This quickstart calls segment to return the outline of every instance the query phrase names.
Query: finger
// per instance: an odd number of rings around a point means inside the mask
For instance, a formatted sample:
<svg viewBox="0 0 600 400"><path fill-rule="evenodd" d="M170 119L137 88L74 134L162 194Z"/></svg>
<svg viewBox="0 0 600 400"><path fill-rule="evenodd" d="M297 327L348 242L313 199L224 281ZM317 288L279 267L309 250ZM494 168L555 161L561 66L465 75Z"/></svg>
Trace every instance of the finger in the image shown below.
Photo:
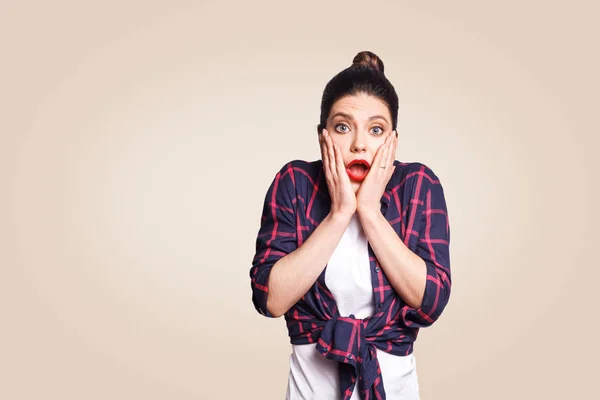
<svg viewBox="0 0 600 400"><path fill-rule="evenodd" d="M393 159L393 147L395 136L394 132L391 132L386 138L386 140L383 146L383 150L382 157L380 161L381 162L381 166L386 168L380 168L384 174L388 174L391 168L390 164L390 160Z"/></svg>
<svg viewBox="0 0 600 400"><path fill-rule="evenodd" d="M388 157L386 165L389 167L392 167L395 156L396 147L397 143L397 137L395 132L390 133L391 138L389 146L390 150L389 149Z"/></svg>
<svg viewBox="0 0 600 400"><path fill-rule="evenodd" d="M395 168L394 164L397 146L398 140L397 133L395 132L393 133L392 142L390 145L391 148L389 153L389 157L387 165L388 165L388 169L389 179L392 176Z"/></svg>
<svg viewBox="0 0 600 400"><path fill-rule="evenodd" d="M321 134L321 150L323 163L323 167L326 181L327 181L329 186L333 184L333 176L330 169L329 154L327 147L327 144L325 134Z"/></svg>
<svg viewBox="0 0 600 400"><path fill-rule="evenodd" d="M333 178L337 180L338 178L335 155L333 147L333 142L331 138L327 132L326 137L327 144L328 158L330 171L331 173Z"/></svg>
<svg viewBox="0 0 600 400"><path fill-rule="evenodd" d="M344 180L348 179L349 181L349 178L346 171L340 147L336 144L335 146L334 144L334 149L336 157L337 165L337 172L339 177Z"/></svg>
<svg viewBox="0 0 600 400"><path fill-rule="evenodd" d="M325 133L321 133L319 136L319 142L320 146L321 156L323 163L324 168L326 169L328 165L328 159L324 134Z"/></svg>
<svg viewBox="0 0 600 400"><path fill-rule="evenodd" d="M373 161L372 166L378 170L384 169L380 167L385 166L384 162L386 160L383 156L388 143L388 138L387 136L384 142L378 149L376 153Z"/></svg>
<svg viewBox="0 0 600 400"><path fill-rule="evenodd" d="M388 162L388 155L390 151L389 144L389 140L388 142L384 144L381 157L378 163L379 169L381 173L382 174L386 174L389 167Z"/></svg>

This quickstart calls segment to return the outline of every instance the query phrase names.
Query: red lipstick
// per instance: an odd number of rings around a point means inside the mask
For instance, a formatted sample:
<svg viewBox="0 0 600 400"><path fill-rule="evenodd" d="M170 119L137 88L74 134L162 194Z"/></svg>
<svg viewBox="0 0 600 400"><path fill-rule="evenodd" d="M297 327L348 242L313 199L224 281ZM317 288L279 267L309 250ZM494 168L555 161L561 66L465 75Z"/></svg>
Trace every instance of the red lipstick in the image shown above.
<svg viewBox="0 0 600 400"><path fill-rule="evenodd" d="M346 168L348 175L351 179L358 182L362 182L365 178L369 172L370 166L369 162L363 159L355 159L348 164Z"/></svg>

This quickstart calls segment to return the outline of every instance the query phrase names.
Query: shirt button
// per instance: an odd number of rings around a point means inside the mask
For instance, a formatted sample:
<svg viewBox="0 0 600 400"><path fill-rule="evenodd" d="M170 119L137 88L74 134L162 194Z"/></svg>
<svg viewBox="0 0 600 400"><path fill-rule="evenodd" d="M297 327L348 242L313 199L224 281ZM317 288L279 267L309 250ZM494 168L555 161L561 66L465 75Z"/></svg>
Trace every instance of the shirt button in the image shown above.
<svg viewBox="0 0 600 400"><path fill-rule="evenodd" d="M380 268L379 267L375 267L375 272L377 272L377 274L380 270Z"/></svg>
<svg viewBox="0 0 600 400"><path fill-rule="evenodd" d="M354 359L353 358L352 354L350 354L350 356L349 354L347 358L350 360Z"/></svg>

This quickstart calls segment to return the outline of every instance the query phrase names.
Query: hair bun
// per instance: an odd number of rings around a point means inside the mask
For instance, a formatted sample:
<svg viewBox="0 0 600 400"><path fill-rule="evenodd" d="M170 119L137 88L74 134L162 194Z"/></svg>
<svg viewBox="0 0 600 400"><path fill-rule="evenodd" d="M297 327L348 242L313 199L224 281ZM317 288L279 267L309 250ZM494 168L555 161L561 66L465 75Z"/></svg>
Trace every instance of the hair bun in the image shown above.
<svg viewBox="0 0 600 400"><path fill-rule="evenodd" d="M365 66L374 70L382 74L384 73L384 65L381 59L377 55L372 52L368 51L361 51L354 57L353 62L353 66Z"/></svg>

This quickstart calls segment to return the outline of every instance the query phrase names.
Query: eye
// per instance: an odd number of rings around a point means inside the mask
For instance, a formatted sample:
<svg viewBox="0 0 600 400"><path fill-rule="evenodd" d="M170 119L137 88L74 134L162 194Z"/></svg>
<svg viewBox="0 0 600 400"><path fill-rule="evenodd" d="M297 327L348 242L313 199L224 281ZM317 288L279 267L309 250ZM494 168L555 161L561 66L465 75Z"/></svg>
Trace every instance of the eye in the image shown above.
<svg viewBox="0 0 600 400"><path fill-rule="evenodd" d="M335 126L335 130L341 133L347 133L349 131L349 127L347 125L343 124L338 124ZM345 128L345 130L342 130L342 128Z"/></svg>
<svg viewBox="0 0 600 400"><path fill-rule="evenodd" d="M376 127L372 128L372 130L373 134L378 135L380 135L384 133L384 132L383 128L379 127Z"/></svg>

